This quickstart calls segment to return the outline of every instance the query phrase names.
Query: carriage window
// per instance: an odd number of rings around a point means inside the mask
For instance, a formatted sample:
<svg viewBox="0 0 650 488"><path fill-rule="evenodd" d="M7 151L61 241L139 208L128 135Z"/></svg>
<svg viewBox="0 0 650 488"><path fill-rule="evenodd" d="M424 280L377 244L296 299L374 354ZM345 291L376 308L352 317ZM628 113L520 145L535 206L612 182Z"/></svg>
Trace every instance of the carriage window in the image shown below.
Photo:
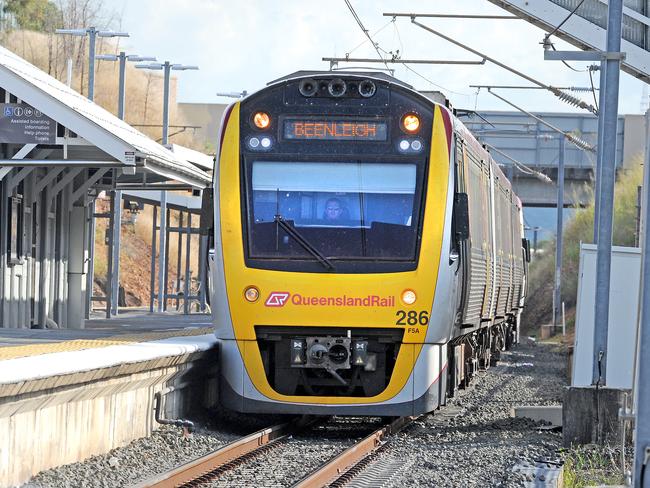
<svg viewBox="0 0 650 488"><path fill-rule="evenodd" d="M276 220L280 218L296 229L301 235L328 257L351 258L360 257L414 259L415 249L417 202L416 194L417 164L346 162L276 162L258 161L252 163L249 205L250 252L252 256L265 257L276 256L305 256L305 250L279 229Z"/></svg>

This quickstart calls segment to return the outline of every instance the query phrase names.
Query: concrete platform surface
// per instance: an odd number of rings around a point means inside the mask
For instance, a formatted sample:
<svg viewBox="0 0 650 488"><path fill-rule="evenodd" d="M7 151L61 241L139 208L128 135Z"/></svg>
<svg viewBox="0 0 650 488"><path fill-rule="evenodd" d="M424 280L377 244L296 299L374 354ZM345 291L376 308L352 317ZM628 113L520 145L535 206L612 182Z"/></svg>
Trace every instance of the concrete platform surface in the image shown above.
<svg viewBox="0 0 650 488"><path fill-rule="evenodd" d="M85 329L76 330L64 329L0 329L0 487L21 485L39 471L63 464L80 461L92 455L103 453L150 434L156 426L153 407L159 404L162 418L183 418L195 408L215 405L218 361L217 343L210 315L144 314L123 314L115 319L87 320Z"/></svg>
<svg viewBox="0 0 650 488"><path fill-rule="evenodd" d="M16 329L0 328L0 361L35 355L103 347L128 343L144 342L182 336L204 335L212 333L212 317L206 314L186 315L162 313L158 314L128 313L113 319L92 319L86 321L86 329Z"/></svg>

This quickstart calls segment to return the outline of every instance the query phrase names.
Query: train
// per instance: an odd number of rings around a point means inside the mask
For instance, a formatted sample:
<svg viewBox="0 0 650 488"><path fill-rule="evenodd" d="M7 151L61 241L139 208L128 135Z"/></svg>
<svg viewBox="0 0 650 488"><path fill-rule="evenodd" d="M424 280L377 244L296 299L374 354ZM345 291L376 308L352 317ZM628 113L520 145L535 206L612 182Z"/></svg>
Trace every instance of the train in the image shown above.
<svg viewBox="0 0 650 488"><path fill-rule="evenodd" d="M219 396L222 406L241 413L385 416L417 415L439 408L477 373L497 361L501 352L517 342L521 312L524 305L530 248L523 232L522 204L496 162L456 115L448 102L436 103L403 82L384 73L300 71L280 79L228 107L223 116L217 147L212 194L213 248L211 266L211 304L220 357Z"/></svg>

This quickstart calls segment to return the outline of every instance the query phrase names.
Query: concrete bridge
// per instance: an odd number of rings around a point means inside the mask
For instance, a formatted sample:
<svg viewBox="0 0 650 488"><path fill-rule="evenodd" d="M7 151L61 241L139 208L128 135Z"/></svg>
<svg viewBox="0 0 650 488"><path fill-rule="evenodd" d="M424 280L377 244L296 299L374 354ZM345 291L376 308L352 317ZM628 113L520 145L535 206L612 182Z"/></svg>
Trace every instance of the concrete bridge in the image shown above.
<svg viewBox="0 0 650 488"><path fill-rule="evenodd" d="M518 112L491 112L480 112L485 121L477 116L463 117L464 122L480 140L525 165L550 177L553 183L545 182L492 149L492 156L501 164L526 207L556 207L557 191L556 187L559 146L558 133L529 116ZM584 206L592 199L596 154L579 148L567 141L565 156L565 206ZM642 114L619 116L616 166L618 171L634 166L643 157L644 143L644 122ZM595 147L597 143L597 118L591 114L571 113L541 113L534 114L563 131L571 133Z"/></svg>

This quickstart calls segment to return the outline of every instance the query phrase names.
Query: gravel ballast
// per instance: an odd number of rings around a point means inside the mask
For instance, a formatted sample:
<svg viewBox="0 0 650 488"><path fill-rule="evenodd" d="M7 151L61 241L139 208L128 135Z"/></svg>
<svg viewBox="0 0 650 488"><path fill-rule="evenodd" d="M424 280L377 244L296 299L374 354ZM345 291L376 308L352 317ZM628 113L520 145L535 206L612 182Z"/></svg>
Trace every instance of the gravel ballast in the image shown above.
<svg viewBox="0 0 650 488"><path fill-rule="evenodd" d="M424 416L392 439L377 456L376 470L384 469L387 473L377 478L388 482L383 486L490 487L494 486L515 487L533 481L511 469L517 464L533 464L540 461L558 461L562 433L545 430L542 424L523 418L510 418L511 407L523 405L552 405L561 403L566 357L552 346L528 343L516 346L515 350L503 353L499 365L477 375L468 389L462 390L440 411ZM244 417L244 420L226 419L208 428L201 428L189 438L183 437L177 427L162 427L151 436L100 456L40 473L24 487L119 487L131 485L207 453L257 429L277 423L278 419ZM288 486L377 427L377 421L354 419L335 419L316 429L309 430L225 472L209 486Z"/></svg>
<svg viewBox="0 0 650 488"><path fill-rule="evenodd" d="M525 418L510 418L512 407L526 405L556 405L562 402L566 357L553 346L533 344L521 344L511 351L502 353L500 364L477 376L470 387L456 395L442 410L423 417L412 426L394 437L380 457L399 460L409 465L390 481L392 486L478 487L518 487L534 480L512 470L516 464L532 464L542 461L558 462L562 439L561 433L544 430L542 424Z"/></svg>

